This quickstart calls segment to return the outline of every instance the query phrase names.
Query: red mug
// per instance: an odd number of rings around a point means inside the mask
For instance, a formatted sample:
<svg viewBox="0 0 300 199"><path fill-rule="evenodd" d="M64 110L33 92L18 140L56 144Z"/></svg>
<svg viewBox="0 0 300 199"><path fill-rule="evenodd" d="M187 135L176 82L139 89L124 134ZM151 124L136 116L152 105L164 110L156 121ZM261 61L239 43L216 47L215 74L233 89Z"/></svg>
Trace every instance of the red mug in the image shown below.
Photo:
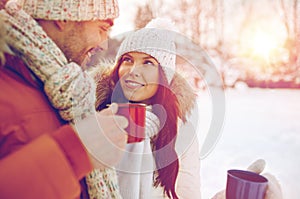
<svg viewBox="0 0 300 199"><path fill-rule="evenodd" d="M145 136L145 126L146 110L146 106L145 104L137 103L119 103L118 105L118 109L117 114L125 116L128 120L128 126L125 130L128 134L128 139L127 143L131 143L140 142L144 140Z"/></svg>
<svg viewBox="0 0 300 199"><path fill-rule="evenodd" d="M256 173L248 171L240 170L228 170L227 175L226 195L226 199L264 199L268 183L268 180L264 177Z"/></svg>

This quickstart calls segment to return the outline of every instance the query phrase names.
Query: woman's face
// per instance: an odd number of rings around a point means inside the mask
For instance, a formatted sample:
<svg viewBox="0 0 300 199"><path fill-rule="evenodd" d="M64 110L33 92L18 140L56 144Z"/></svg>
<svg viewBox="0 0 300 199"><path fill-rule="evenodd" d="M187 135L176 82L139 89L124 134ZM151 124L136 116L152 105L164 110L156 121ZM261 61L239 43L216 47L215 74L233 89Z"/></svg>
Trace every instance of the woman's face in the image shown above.
<svg viewBox="0 0 300 199"><path fill-rule="evenodd" d="M127 99L131 101L142 102L147 103L147 100L154 96L158 89L159 83L159 64L156 59L149 55L144 53L132 52L123 55L120 61L120 66L118 72L120 84L124 94Z"/></svg>

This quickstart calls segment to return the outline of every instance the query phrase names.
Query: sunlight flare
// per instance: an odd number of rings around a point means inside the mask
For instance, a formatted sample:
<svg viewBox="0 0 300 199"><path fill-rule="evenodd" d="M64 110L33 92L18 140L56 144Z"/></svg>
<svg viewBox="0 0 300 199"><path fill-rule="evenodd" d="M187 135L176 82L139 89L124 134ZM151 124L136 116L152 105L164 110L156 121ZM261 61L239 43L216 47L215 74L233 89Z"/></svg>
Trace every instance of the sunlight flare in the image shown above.
<svg viewBox="0 0 300 199"><path fill-rule="evenodd" d="M281 33L280 29L277 29L271 26L270 27L266 27L256 26L253 25L248 27L242 32L241 37L240 43L243 54L249 56L253 58L262 59L266 61L272 60L274 58L275 52L279 49L281 49L286 38L286 36L285 35Z"/></svg>
<svg viewBox="0 0 300 199"><path fill-rule="evenodd" d="M254 55L261 56L266 59L271 55L272 51L279 47L278 40L275 36L268 33L264 32L260 30L257 30L254 35L252 44L251 49L252 50Z"/></svg>

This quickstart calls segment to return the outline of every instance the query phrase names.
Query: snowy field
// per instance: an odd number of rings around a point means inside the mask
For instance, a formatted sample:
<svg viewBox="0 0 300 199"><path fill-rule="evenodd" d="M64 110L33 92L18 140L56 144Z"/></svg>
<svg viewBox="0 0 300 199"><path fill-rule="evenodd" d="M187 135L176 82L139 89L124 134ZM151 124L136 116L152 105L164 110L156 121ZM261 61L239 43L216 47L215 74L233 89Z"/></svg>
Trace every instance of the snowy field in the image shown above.
<svg viewBox="0 0 300 199"><path fill-rule="evenodd" d="M271 173L277 177L281 185L285 199L298 199L300 196L299 182L300 178L300 90L277 89L273 90L269 89L250 89L231 90L226 90L225 94L226 98L226 115L221 136L217 144L212 152L207 157L202 160L201 176L202 184L202 198L206 199L210 198L218 191L225 188L226 184L226 171L233 168L238 169L246 169L250 163L261 157L266 160L266 166L265 171ZM211 115L210 98L206 93L200 93L199 101L200 113L200 127L203 131L207 130L210 116Z"/></svg>

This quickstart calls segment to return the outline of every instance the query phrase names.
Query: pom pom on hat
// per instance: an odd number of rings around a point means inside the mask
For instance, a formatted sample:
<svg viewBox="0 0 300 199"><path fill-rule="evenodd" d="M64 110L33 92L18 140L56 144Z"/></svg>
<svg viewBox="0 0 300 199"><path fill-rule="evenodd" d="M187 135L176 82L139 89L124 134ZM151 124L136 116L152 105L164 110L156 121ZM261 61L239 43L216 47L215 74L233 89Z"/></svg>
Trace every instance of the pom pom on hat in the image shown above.
<svg viewBox="0 0 300 199"><path fill-rule="evenodd" d="M170 84L174 75L176 66L175 67L176 57L176 48L174 40L175 34L176 29L174 23L171 22L171 20L163 18L156 18L151 21L143 28L137 31L132 33L124 39L118 51L116 59L118 61L122 55L131 52L139 52L148 54L155 58L159 63L166 77L169 84Z"/></svg>
<svg viewBox="0 0 300 199"><path fill-rule="evenodd" d="M119 10L117 0L18 0L18 1L25 11L34 18L38 19L55 20L85 21L92 20L100 20L113 19L119 16Z"/></svg>
<svg viewBox="0 0 300 199"><path fill-rule="evenodd" d="M172 31L177 31L177 29L174 22L173 23L170 19L166 18L154 18L156 19L152 19L145 27L146 28L153 28L164 29Z"/></svg>

